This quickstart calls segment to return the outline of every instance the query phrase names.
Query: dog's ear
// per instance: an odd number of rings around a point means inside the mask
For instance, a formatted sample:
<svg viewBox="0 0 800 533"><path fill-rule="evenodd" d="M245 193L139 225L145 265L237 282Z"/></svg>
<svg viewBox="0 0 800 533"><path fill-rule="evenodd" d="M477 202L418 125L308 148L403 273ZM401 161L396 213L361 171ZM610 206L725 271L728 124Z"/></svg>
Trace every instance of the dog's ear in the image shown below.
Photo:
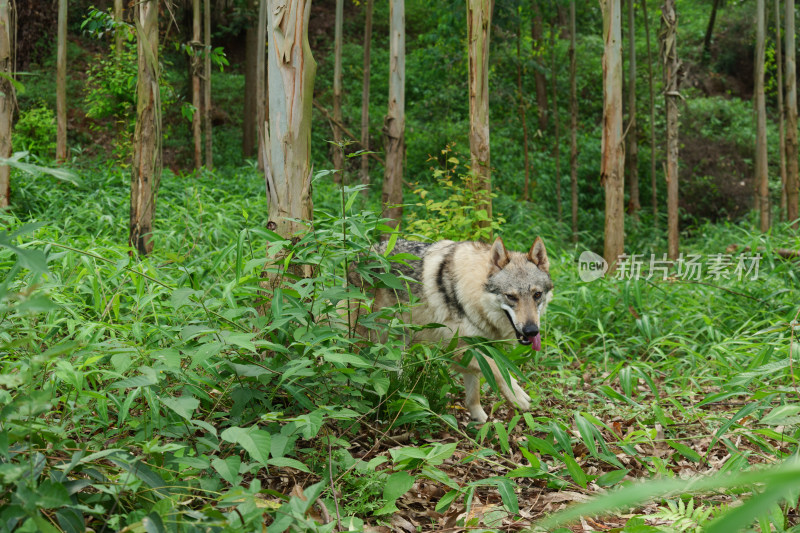
<svg viewBox="0 0 800 533"><path fill-rule="evenodd" d="M528 254L528 259L538 267L542 271L549 274L549 262L545 246L541 237L537 237L534 242Z"/></svg>
<svg viewBox="0 0 800 533"><path fill-rule="evenodd" d="M490 256L491 264L498 269L502 269L510 262L510 258L502 240L499 236L493 243L490 252Z"/></svg>

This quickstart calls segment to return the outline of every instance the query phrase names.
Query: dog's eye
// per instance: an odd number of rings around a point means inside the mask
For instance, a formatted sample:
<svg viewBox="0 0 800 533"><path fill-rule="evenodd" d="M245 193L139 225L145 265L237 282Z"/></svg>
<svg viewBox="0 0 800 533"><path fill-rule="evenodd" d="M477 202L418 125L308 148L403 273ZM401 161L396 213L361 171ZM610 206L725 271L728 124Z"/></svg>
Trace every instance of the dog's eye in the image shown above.
<svg viewBox="0 0 800 533"><path fill-rule="evenodd" d="M509 301L514 303L518 301L518 297L516 295L512 294L505 294L505 296Z"/></svg>
<svg viewBox="0 0 800 533"><path fill-rule="evenodd" d="M538 291L534 293L534 299L537 300L541 299L543 293Z"/></svg>

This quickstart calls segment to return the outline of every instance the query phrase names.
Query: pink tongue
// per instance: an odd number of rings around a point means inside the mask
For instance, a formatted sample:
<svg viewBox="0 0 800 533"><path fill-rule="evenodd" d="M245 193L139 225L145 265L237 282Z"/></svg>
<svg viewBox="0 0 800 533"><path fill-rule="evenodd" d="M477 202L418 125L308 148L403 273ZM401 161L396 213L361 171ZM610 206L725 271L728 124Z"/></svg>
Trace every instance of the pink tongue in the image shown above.
<svg viewBox="0 0 800 533"><path fill-rule="evenodd" d="M528 337L528 339L531 343L531 346L532 350L539 351L541 350L541 338L540 334L538 334L532 337Z"/></svg>

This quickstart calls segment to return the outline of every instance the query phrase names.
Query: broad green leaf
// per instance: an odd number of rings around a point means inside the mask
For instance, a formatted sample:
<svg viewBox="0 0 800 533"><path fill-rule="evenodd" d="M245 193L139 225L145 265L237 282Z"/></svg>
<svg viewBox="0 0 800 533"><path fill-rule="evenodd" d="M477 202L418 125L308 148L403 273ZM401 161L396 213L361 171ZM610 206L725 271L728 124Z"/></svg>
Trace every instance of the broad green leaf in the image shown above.
<svg viewBox="0 0 800 533"><path fill-rule="evenodd" d="M241 458L237 455L232 455L224 459L216 458L212 460L211 465L220 475L226 482L233 486L235 486L239 484L241 480L239 473L241 465Z"/></svg>
<svg viewBox="0 0 800 533"><path fill-rule="evenodd" d="M160 397L161 403L173 411L185 420L190 421L192 418L192 413L199 407L200 401L197 399L190 396L172 397Z"/></svg>
<svg viewBox="0 0 800 533"><path fill-rule="evenodd" d="M387 502L383 507L375 512L376 515L382 515L398 511L395 503L397 499L411 489L416 478L405 471L400 471L392 474L388 477L384 485L383 497Z"/></svg>
<svg viewBox="0 0 800 533"><path fill-rule="evenodd" d="M260 463L265 467L268 467L268 460L271 436L268 432L261 430L256 426L251 426L250 428L232 427L223 431L220 436L224 440L236 444L240 446L249 453L252 458Z"/></svg>

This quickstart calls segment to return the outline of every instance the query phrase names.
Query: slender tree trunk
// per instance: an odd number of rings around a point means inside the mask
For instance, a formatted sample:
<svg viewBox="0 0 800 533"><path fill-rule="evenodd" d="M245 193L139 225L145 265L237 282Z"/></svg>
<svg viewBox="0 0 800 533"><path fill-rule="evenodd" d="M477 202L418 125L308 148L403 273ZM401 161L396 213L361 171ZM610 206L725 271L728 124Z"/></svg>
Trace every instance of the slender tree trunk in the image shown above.
<svg viewBox="0 0 800 533"><path fill-rule="evenodd" d="M628 211L637 222L639 218L639 210L641 209L639 187L638 160L638 132L636 116L636 57L635 34L635 7L634 0L627 0L629 61L628 66L628 113L629 119L626 137L627 146L626 150L630 191Z"/></svg>
<svg viewBox="0 0 800 533"><path fill-rule="evenodd" d="M63 163L67 158L67 114L66 91L67 47L67 0L59 0L58 9L58 29L56 91L57 123L57 133L56 160Z"/></svg>
<svg viewBox="0 0 800 533"><path fill-rule="evenodd" d="M571 119L570 130L571 135L570 164L571 172L570 176L571 188L572 239L574 243L578 241L578 182L577 178L578 166L577 127L578 109L576 75L576 34L575 11L575 0L570 0L570 44L569 48L570 70L570 115Z"/></svg>
<svg viewBox="0 0 800 533"><path fill-rule="evenodd" d="M563 221L561 178L560 155L560 126L558 110L557 87L557 66L556 62L557 58L555 40L556 26L551 27L550 43L552 59L551 72L552 102L552 113L554 128L554 156L556 185L557 213L559 223Z"/></svg>
<svg viewBox="0 0 800 533"><path fill-rule="evenodd" d="M256 116L257 100L257 58L258 36L257 21L252 26L248 27L246 31L245 85L244 98L242 141L242 153L244 158L252 157L255 153L257 134L257 128L262 125L262 121L258 120Z"/></svg>
<svg viewBox="0 0 800 533"><path fill-rule="evenodd" d="M268 28L269 104L270 113L267 130L262 133L267 149L264 163L267 194L269 201L269 225L277 233L287 239L295 239L299 233L307 230L307 222L312 221L311 174L311 134L313 91L316 67L308 41L308 28L311 0L270 0ZM271 276L270 282L274 288L277 277Z"/></svg>
<svg viewBox="0 0 800 533"><path fill-rule="evenodd" d="M366 0L365 26L363 47L364 51L362 94L361 127L361 146L364 151L369 151L369 111L370 89L370 53L372 33L373 6L374 0ZM363 154L361 158L360 180L362 184L367 185L370 183L369 172L369 158L367 154ZM368 191L366 188L363 191L365 195Z"/></svg>
<svg viewBox="0 0 800 533"><path fill-rule="evenodd" d="M402 218L402 193L403 161L405 150L405 33L404 0L390 0L390 70L388 111L384 121L386 164L382 195L383 216L392 220L391 225L396 228Z"/></svg>
<svg viewBox="0 0 800 533"><path fill-rule="evenodd" d="M526 109L523 84L523 73L521 55L521 47L522 17L520 12L518 21L516 49L517 55L517 87L520 113L523 135L523 143L524 169L525 173L523 193L523 201L529 201L530 169L528 149L529 149L528 130L526 116Z"/></svg>
<svg viewBox="0 0 800 533"><path fill-rule="evenodd" d="M533 55L535 60L543 66L544 60L544 34L542 17L538 2L540 0L531 0L533 15L531 29L531 35L533 43ZM548 108L546 79L542 68L534 70L534 76L538 113L538 124L541 135L547 130L547 114Z"/></svg>
<svg viewBox="0 0 800 533"><path fill-rule="evenodd" d="M204 120L205 142L205 165L208 170L213 169L213 153L212 149L213 143L211 113L212 109L211 88L211 28L210 5L211 0L204 0L204 46L205 52L204 56L203 77L203 98Z"/></svg>
<svg viewBox="0 0 800 533"><path fill-rule="evenodd" d="M343 8L344 0L336 0L335 19L334 67L333 94L333 115L334 119L333 131L334 135L333 160L334 168L337 172L334 176L334 180L338 183L344 183L344 153L340 144L343 140L343 136L340 128L337 123L342 123L342 112L341 108L342 90L342 42Z"/></svg>
<svg viewBox="0 0 800 533"><path fill-rule="evenodd" d="M192 125L194 152L194 168L199 170L202 166L202 118L203 106L201 102L201 63L202 59L201 52L201 5L200 0L192 0L193 30L191 47L192 53L191 61L192 81L192 103L194 110L192 121Z"/></svg>
<svg viewBox="0 0 800 533"><path fill-rule="evenodd" d="M655 121L655 95L653 77L651 46L649 27L649 15L647 9L646 0L641 0L641 4L644 20L644 25L646 37L649 96L650 102L650 150L651 170L650 174L651 180L651 198L654 228L658 228L658 200L656 170L656 144Z"/></svg>
<svg viewBox="0 0 800 533"><path fill-rule="evenodd" d="M781 220L785 220L786 208L786 178L787 174L786 163L786 146L784 116L784 89L782 72L783 68L781 29L780 0L774 0L776 32L776 69L778 116L779 120L780 172L781 185L780 208L780 216Z"/></svg>
<svg viewBox="0 0 800 533"><path fill-rule="evenodd" d="M677 19L675 9L675 0L665 0L662 9L662 61L664 68L665 102L666 112L667 160L666 168L668 225L668 257L672 260L677 260L679 251L679 223L678 219L679 183L678 156L679 139L678 134L678 102L680 97L677 82L678 73L677 44L676 40L677 28Z"/></svg>
<svg viewBox="0 0 800 533"><path fill-rule="evenodd" d="M471 168L475 181L473 185L475 192L480 192L479 201L482 205L475 206L485 210L487 219L479 223L479 227L487 227L492 217L490 160L489 123L489 86L488 82L489 66L489 51L491 20L494 0L467 0L469 64L469 91Z"/></svg>
<svg viewBox="0 0 800 533"><path fill-rule="evenodd" d="M794 221L793 228L798 229L798 123L796 67L794 8L794 0L785 0L785 50L786 106L786 151L787 171L786 186L787 208L787 221Z"/></svg>
<svg viewBox="0 0 800 533"><path fill-rule="evenodd" d="M114 5L113 18L115 22L122 22L123 18L123 0L114 0ZM122 54L123 42L124 35L121 31L117 30L114 35L115 45L115 53L119 58Z"/></svg>
<svg viewBox="0 0 800 533"><path fill-rule="evenodd" d="M258 166L259 170L265 171L264 162L267 161L267 148L266 140L262 134L267 117L267 101L268 97L266 87L268 81L267 76L266 52L267 34L267 23L269 7L271 4L271 0L259 0L259 5L256 38L257 42L256 59L256 107L255 112L258 137Z"/></svg>
<svg viewBox="0 0 800 533"><path fill-rule="evenodd" d="M604 102L603 111L601 181L605 189L605 232L604 257L611 271L615 270L619 258L624 252L624 144L622 126L622 62L621 39L621 0L602 0L604 50L603 61L603 90Z"/></svg>
<svg viewBox="0 0 800 533"><path fill-rule="evenodd" d="M754 89L755 97L757 128L755 162L755 181L757 185L757 194L760 223L760 228L762 232L768 231L770 223L770 212L768 190L768 167L766 129L766 107L764 87L766 35L766 21L765 0L756 0L757 17L756 32L755 73L754 72L755 85Z"/></svg>
<svg viewBox="0 0 800 533"><path fill-rule="evenodd" d="M13 116L15 105L15 94L14 87L11 81L15 75L14 60L13 62L16 27L16 17L9 0L0 0L0 75L0 127L0 157L9 158L12 153L12 132ZM8 207L10 202L10 168L6 165L0 165L0 209Z"/></svg>
<svg viewBox="0 0 800 533"><path fill-rule="evenodd" d="M719 5L719 0L713 0L712 7L707 28L704 39L703 46L703 53L705 58L708 58L710 55L710 48L716 16Z"/></svg>
<svg viewBox="0 0 800 533"><path fill-rule="evenodd" d="M162 167L162 135L158 61L158 3L154 0L142 0L137 4L136 21L138 57L137 116L133 143L134 147L131 188L130 229L129 245L137 250L140 255L147 255L153 250L152 227L158 189L160 182Z"/></svg>

